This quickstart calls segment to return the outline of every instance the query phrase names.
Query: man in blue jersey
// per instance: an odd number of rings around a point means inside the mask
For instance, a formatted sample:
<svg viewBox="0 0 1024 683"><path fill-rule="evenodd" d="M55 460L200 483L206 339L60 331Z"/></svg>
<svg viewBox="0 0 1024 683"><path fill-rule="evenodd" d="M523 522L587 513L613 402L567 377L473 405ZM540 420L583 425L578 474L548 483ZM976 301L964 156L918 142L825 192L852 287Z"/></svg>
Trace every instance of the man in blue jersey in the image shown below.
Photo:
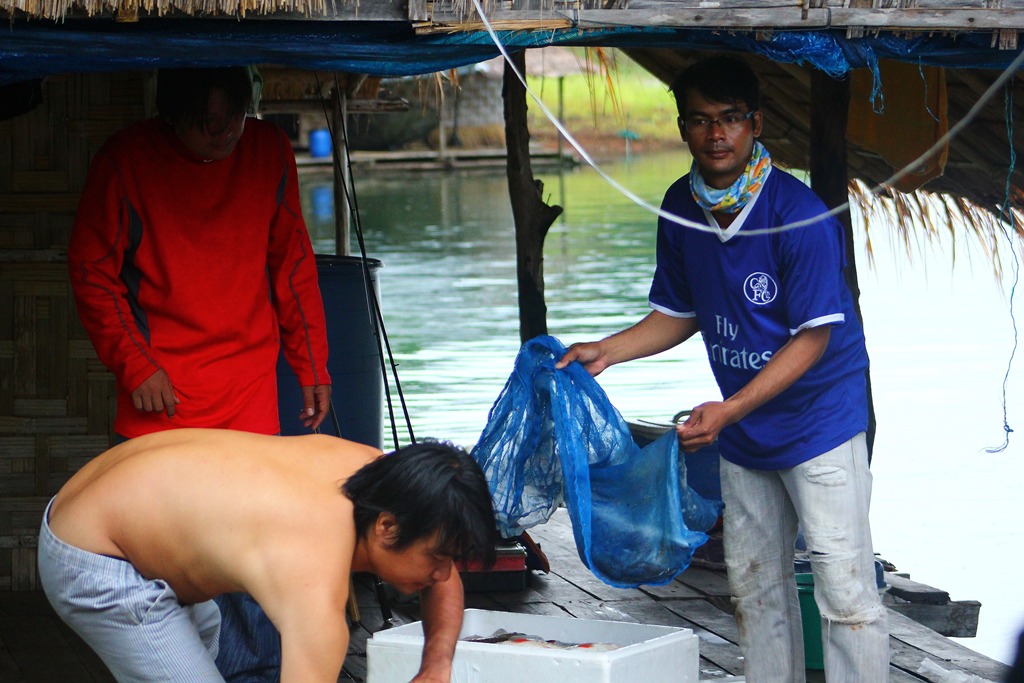
<svg viewBox="0 0 1024 683"><path fill-rule="evenodd" d="M831 683L880 683L888 680L888 632L886 614L877 592L868 515L871 485L865 433L867 428L866 353L862 329L844 278L844 243L841 226L830 216L790 230L784 227L823 214L827 208L800 180L772 166L769 152L758 141L762 126L757 77L747 65L735 58L718 55L686 68L672 87L678 105L680 133L693 157L692 171L669 187L661 208L693 225L689 226L660 217L657 241L657 267L650 293L651 313L637 324L600 341L572 345L557 366L579 360L593 376L611 365L668 350L700 332L724 400L699 404L678 431L681 446L689 452L719 441L724 512L724 549L748 683L801 683L805 680L801 618L794 574L794 545L799 525L805 536L815 582L815 598L822 616L826 679Z"/></svg>

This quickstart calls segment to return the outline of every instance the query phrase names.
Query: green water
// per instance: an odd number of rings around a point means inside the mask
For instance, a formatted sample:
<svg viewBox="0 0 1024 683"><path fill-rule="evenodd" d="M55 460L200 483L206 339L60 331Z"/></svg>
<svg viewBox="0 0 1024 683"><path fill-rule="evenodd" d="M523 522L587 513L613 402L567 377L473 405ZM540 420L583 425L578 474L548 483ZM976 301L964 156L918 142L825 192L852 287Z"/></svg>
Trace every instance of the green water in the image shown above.
<svg viewBox="0 0 1024 683"><path fill-rule="evenodd" d="M367 254L384 262L379 281L383 313L416 434L448 438L471 447L483 428L490 407L506 381L519 346L514 227L505 176L500 170L489 173L425 174L357 179L356 191ZM540 176L548 202L566 208L545 241L545 279L549 332L567 344L609 334L640 319L647 312L646 297L654 266L655 218L614 191L592 171L581 170ZM628 417L666 419L692 401L718 395L698 344L634 364L630 373L614 368L600 378L618 407ZM653 162L609 165L608 170L647 201L658 204L664 187L685 171L688 161L680 155L665 155ZM318 215L309 199L304 210L317 253L335 252L333 215ZM693 399L680 392L680 382L663 382L667 372L678 372L680 358L693 368L685 384L693 390ZM331 188L329 175L304 176L305 197ZM352 253L358 253L358 243L352 238Z"/></svg>

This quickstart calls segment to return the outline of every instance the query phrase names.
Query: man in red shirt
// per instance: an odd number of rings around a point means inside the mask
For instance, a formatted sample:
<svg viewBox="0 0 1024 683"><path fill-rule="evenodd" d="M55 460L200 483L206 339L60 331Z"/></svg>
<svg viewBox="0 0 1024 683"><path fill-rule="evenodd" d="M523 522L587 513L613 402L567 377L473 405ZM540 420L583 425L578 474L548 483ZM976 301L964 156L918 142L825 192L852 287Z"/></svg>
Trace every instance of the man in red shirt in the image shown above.
<svg viewBox="0 0 1024 683"><path fill-rule="evenodd" d="M133 125L111 136L93 159L69 244L69 269L80 318L101 360L117 376L118 406L114 431L126 438L177 427L229 428L266 434L279 433L276 364L281 346L303 389L305 426L317 427L327 415L331 390L328 372L326 327L314 256L301 212L294 154L284 133L273 125L245 115L253 99L247 68L162 70L158 76L157 117Z"/></svg>
<svg viewBox="0 0 1024 683"><path fill-rule="evenodd" d="M242 68L160 70L157 82L157 117L134 124L110 137L93 159L72 230L68 253L70 277L79 315L99 357L117 378L117 411L113 428L122 440L182 427L231 429L270 435L280 433L276 365L281 348L300 382L304 402L301 418L309 429L318 427L329 411L332 384L327 370L327 334L314 254L301 212L295 158L286 135L274 125L245 115L255 107L250 70ZM231 682L275 680L280 662L278 635L258 605L247 595L231 593L216 598L222 613L219 667Z"/></svg>

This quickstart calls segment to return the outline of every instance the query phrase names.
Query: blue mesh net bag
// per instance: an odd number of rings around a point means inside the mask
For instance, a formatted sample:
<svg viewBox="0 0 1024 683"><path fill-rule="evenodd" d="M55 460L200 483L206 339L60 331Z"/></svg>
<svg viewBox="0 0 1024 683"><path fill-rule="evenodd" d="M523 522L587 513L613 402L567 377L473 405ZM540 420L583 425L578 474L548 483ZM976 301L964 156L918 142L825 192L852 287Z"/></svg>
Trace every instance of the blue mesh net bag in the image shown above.
<svg viewBox="0 0 1024 683"><path fill-rule="evenodd" d="M488 478L500 531L509 538L547 520L564 501L571 520L578 552L585 565L603 582L622 588L665 584L687 568L694 550L708 539L704 532L714 524L723 508L720 501L705 500L687 486L685 468L674 429L643 448L635 443L625 422L594 378L577 362L559 371L553 367L567 350L556 338L544 336L527 341L519 352L511 376L491 409L488 422L472 454Z"/></svg>

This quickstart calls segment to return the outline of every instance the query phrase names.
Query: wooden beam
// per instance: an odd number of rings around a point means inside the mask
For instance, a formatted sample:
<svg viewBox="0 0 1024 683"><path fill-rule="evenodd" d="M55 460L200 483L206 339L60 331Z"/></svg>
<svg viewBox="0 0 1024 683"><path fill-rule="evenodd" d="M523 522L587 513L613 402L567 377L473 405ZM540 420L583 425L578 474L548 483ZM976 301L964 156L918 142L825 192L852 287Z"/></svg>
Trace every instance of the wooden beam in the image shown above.
<svg viewBox="0 0 1024 683"><path fill-rule="evenodd" d="M964 3L947 3L945 7L922 8L828 7L806 8L795 2L765 2L757 3L723 0L713 3L690 0L664 0L660 2L632 3L628 9L581 9L577 10L533 9L497 9L487 14L488 20L496 29L514 29L528 23L533 28L563 28L663 27L735 29L739 30L855 28L874 30L925 31L1000 30L1024 29L1024 4L1015 0L999 8L964 7ZM448 24L460 31L473 30L482 25L473 13L457 13L450 9L440 11L436 6L431 19L434 25L423 30L439 30L439 24Z"/></svg>
<svg viewBox="0 0 1024 683"><path fill-rule="evenodd" d="M981 604L977 601L951 601L943 605L927 605L908 603L903 604L899 603L888 605L889 609L906 616L940 634L947 637L968 638L976 637L980 613Z"/></svg>
<svg viewBox="0 0 1024 683"><path fill-rule="evenodd" d="M697 3L675 2L666 2L656 9L601 10L582 10L573 14L579 28L590 28L632 26L697 28L728 28L758 30L769 28L797 28L808 29L828 27L829 11L822 9L805 11L796 3L763 3L756 7L723 8L724 2L716 8L693 6Z"/></svg>
<svg viewBox="0 0 1024 683"><path fill-rule="evenodd" d="M806 29L827 27L828 16L825 10L817 10L804 17L798 6L788 3L753 9L690 9L679 7L673 1L658 9L590 10L497 10L487 14L488 20L496 30L514 30L525 26L534 29L642 27L656 27L762 29L767 26L778 28L799 28ZM435 11L433 16L434 30L438 29L438 24L450 24L447 30L455 29L461 31L482 30L484 25L472 16L463 17L456 14L442 14Z"/></svg>
<svg viewBox="0 0 1024 683"><path fill-rule="evenodd" d="M923 31L944 30L997 30L1013 28L1018 29L1024 28L1024 9L992 8L957 9L885 8L860 9L856 8L830 8L830 27L864 27L874 29L893 29Z"/></svg>

